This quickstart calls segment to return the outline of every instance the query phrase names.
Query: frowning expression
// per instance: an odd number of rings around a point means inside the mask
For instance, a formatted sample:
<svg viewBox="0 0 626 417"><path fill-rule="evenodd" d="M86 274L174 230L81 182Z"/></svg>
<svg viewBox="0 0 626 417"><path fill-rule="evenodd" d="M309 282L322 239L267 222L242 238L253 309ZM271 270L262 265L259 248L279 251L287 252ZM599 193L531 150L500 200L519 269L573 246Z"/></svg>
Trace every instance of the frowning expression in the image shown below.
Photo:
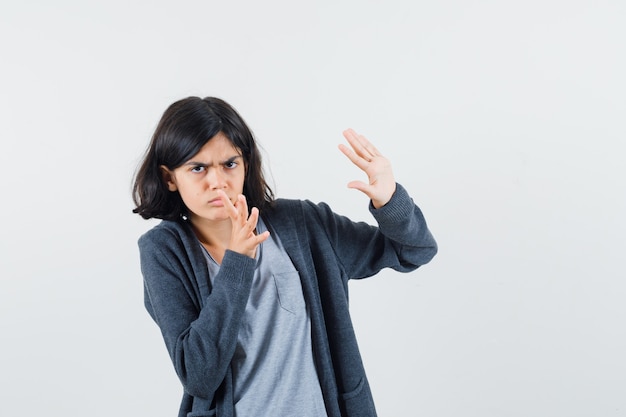
<svg viewBox="0 0 626 417"><path fill-rule="evenodd" d="M245 164L241 153L221 131L209 140L198 153L180 166L172 170L164 166L161 166L163 177L170 191L179 193L188 210L192 223L208 221L210 222L228 220L229 216L222 200L218 198L217 190L223 190L231 201L235 202L238 195L243 193L245 174Z"/></svg>

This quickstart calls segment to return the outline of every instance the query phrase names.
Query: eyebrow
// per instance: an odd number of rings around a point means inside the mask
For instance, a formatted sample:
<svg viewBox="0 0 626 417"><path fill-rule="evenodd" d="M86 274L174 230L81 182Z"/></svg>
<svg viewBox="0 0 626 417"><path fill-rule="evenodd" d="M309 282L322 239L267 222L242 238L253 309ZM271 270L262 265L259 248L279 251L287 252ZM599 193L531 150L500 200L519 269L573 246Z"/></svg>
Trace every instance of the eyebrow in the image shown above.
<svg viewBox="0 0 626 417"><path fill-rule="evenodd" d="M208 163L190 160L182 165L187 166L195 166L208 167L206 168L213 166L213 164L212 163ZM242 156L240 155L235 155L219 163L222 165L233 162L237 159L242 158Z"/></svg>

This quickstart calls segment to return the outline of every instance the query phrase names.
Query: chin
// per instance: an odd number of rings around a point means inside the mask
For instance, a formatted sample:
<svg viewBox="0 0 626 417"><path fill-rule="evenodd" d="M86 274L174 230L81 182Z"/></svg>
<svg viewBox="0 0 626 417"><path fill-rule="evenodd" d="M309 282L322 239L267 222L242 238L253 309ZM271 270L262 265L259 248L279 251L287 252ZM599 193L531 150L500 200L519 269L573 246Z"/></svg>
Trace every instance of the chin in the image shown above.
<svg viewBox="0 0 626 417"><path fill-rule="evenodd" d="M202 221L209 221L213 222L220 221L224 221L229 219L229 215L221 208L219 209L205 210L202 212L197 212L193 214L192 218Z"/></svg>

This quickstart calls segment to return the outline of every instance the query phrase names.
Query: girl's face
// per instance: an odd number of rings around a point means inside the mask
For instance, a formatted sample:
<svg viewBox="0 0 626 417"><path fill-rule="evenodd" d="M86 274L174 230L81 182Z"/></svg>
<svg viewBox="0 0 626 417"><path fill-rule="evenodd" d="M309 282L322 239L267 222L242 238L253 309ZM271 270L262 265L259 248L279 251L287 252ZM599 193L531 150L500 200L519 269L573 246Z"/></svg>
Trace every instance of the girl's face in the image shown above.
<svg viewBox="0 0 626 417"><path fill-rule="evenodd" d="M222 189L231 201L235 203L238 195L243 193L245 174L245 164L240 152L229 140L224 134L220 132L208 141L196 155L176 169L170 171L166 166L161 166L163 177L170 191L178 191L184 203L190 212L190 219L192 223L221 221L230 219L224 204L218 197L217 190Z"/></svg>

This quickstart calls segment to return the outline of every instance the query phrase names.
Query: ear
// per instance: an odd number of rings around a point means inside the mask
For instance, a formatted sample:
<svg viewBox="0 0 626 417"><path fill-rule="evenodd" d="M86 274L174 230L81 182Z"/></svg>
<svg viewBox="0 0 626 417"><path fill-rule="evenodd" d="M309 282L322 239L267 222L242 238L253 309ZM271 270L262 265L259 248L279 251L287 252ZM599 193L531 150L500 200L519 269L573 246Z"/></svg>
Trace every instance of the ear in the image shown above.
<svg viewBox="0 0 626 417"><path fill-rule="evenodd" d="M171 192L177 191L177 185L176 185L174 173L164 165L161 165L160 168L162 175L163 180L168 187L169 191L173 191Z"/></svg>

